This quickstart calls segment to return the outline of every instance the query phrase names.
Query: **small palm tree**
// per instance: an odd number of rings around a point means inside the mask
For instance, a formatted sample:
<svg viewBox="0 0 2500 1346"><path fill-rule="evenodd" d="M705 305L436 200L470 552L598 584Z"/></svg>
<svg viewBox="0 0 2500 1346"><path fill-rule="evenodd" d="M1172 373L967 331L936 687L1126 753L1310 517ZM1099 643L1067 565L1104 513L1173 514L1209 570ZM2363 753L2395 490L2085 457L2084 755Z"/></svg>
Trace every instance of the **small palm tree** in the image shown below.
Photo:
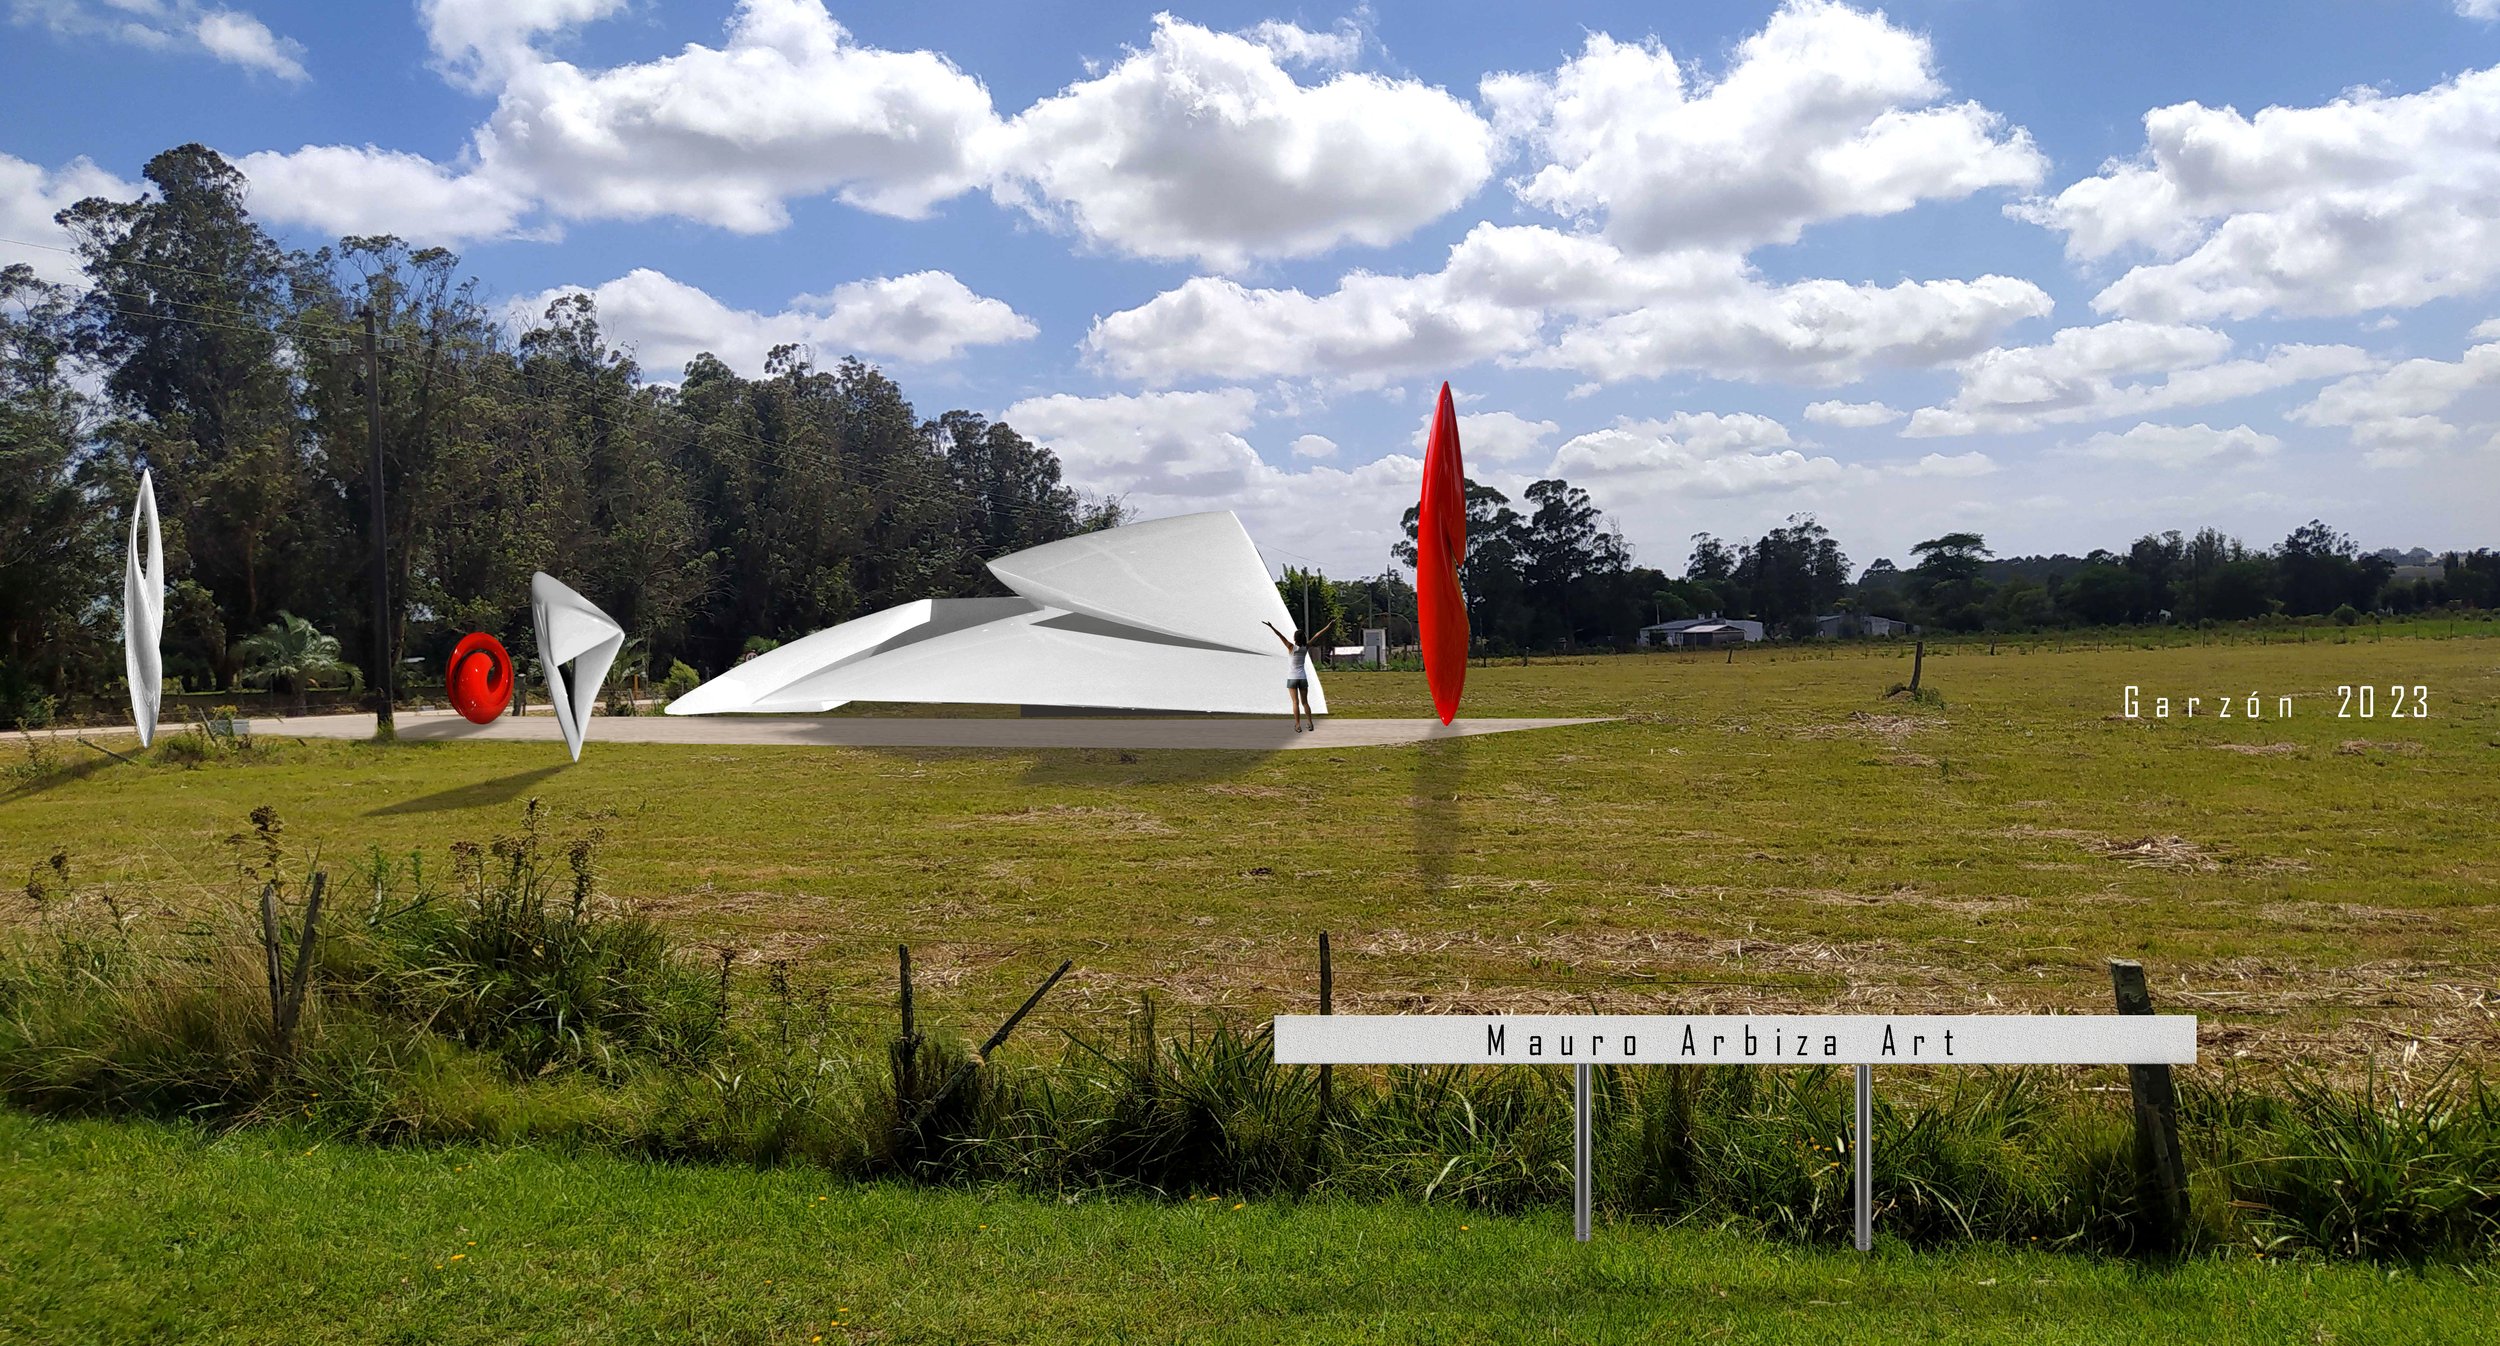
<svg viewBox="0 0 2500 1346"><path fill-rule="evenodd" d="M308 687L327 678L342 677L351 683L360 681L359 671L341 660L339 640L319 632L309 621L281 610L278 621L240 642L236 650L246 667L241 675L242 682L273 687L282 681L295 693L299 714L305 710Z"/></svg>

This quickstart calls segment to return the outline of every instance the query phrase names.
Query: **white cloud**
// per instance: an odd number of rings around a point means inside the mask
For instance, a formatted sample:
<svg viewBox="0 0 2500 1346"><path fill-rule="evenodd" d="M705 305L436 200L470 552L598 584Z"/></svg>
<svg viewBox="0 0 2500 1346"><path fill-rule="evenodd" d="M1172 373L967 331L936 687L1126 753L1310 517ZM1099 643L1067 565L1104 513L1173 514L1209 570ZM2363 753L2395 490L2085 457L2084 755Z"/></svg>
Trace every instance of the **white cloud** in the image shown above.
<svg viewBox="0 0 2500 1346"><path fill-rule="evenodd" d="M1788 431L1774 419L1750 413L1678 413L1664 419L1619 419L1613 426L1576 436L1559 448L1550 471L1611 500L1693 497L1732 497L1789 491L1838 479L1846 470L1832 457L1811 457L1791 447Z"/></svg>
<svg viewBox="0 0 2500 1346"><path fill-rule="evenodd" d="M2207 328L2123 320L2059 331L2044 345L1991 350L1960 363L1960 388L1947 404L1914 411L1903 433L1912 437L1985 433L2021 433L2048 424L2096 420L2227 401L2295 383L2350 373L2369 367L2368 355L2350 346L2281 345L2261 359L2226 359L2234 345L2229 335Z"/></svg>
<svg viewBox="0 0 2500 1346"><path fill-rule="evenodd" d="M1270 20L1261 22L1243 35L1282 60L1325 68L1343 69L1359 58L1367 42L1361 27L1350 19L1343 19L1331 30L1324 32L1311 31L1289 22Z"/></svg>
<svg viewBox="0 0 2500 1346"><path fill-rule="evenodd" d="M1817 401L1803 408L1804 418L1810 422L1847 428L1868 428L1892 423L1901 419L1906 414L1879 401L1860 403L1840 401Z"/></svg>
<svg viewBox="0 0 2500 1346"><path fill-rule="evenodd" d="M747 234L776 230L788 224L787 201L830 191L861 209L910 218L982 181L997 122L986 88L938 54L863 47L814 0L742 0L721 48L690 44L674 56L592 72L561 61L536 60L509 73L497 109L475 140L480 170L569 218L685 217Z"/></svg>
<svg viewBox="0 0 2500 1346"><path fill-rule="evenodd" d="M1335 457L1339 450L1339 445L1327 436L1316 434L1306 434L1296 438L1289 448L1294 457L1306 459L1322 459Z"/></svg>
<svg viewBox="0 0 2500 1346"><path fill-rule="evenodd" d="M434 242L521 233L537 211L561 219L680 217L751 234L785 227L789 200L831 192L864 209L911 218L983 181L1000 128L984 87L936 54L863 48L814 0L742 0L720 48L690 44L674 56L591 72L544 56L533 40L620 9L623 0L431 0L421 11L432 46L454 80L476 89L501 88L497 108L454 165L372 146L316 146L246 155L242 163L276 218L330 231L388 232Z"/></svg>
<svg viewBox="0 0 2500 1346"><path fill-rule="evenodd" d="M1696 369L1732 378L1775 378L1822 383L1845 381L1871 367L1934 364L1982 349L2016 321L2049 313L2050 298L2030 283L2000 276L1875 286L1816 279L1777 287L1763 281L1733 254L1690 252L1632 259L1604 241L1541 227L1479 224L1451 250L1442 271L1408 277L1351 272L1332 293L1314 296L1297 289L1254 289L1228 279L1198 277L1137 307L1097 319L1085 342L1091 358L1115 375L1161 385L1191 379L1317 378L1350 386L1376 386L1392 378L1500 358L1524 365L1577 370L1609 383ZM1547 340L1549 319L1577 319Z"/></svg>
<svg viewBox="0 0 2500 1346"><path fill-rule="evenodd" d="M455 172L422 156L379 147L307 146L292 152L256 151L233 161L251 182L250 207L268 221L304 226L331 235L395 234L422 244L499 236L513 231L530 205L527 197L476 171Z"/></svg>
<svg viewBox="0 0 2500 1346"><path fill-rule="evenodd" d="M2500 0L2454 0L2455 11L2460 16L2489 22L2500 18Z"/></svg>
<svg viewBox="0 0 2500 1346"><path fill-rule="evenodd" d="M1927 367L1978 351L2021 319L2048 316L2053 303L2037 285L1991 274L1972 280L1905 281L1888 287L1823 279L1771 287L1747 275L1738 283L1688 303L1658 303L1573 328L1548 349L1521 363L1586 372L1610 383L1646 378L1671 370L1694 370L1732 379L1775 380L1824 385L1851 382L1875 367Z"/></svg>
<svg viewBox="0 0 2500 1346"><path fill-rule="evenodd" d="M913 219L976 187L1118 252L1235 264L1253 257L1303 255L1348 243L1388 244L1457 206L1492 174L1493 132L1465 101L1417 82L1346 72L1304 85L1286 67L1333 69L1359 57L1367 39L1351 21L1324 33L1273 20L1238 36L1160 16L1148 48L1030 108L1011 126L1001 120L983 83L934 51L892 51L862 44L816 0L740 0L722 40L643 62L586 68L548 54L550 37L622 10L626 0L423 0L419 14L438 64L455 83L498 100L455 165L352 147L307 147L330 151L294 176L370 180L376 170L349 157L381 158L431 200L454 190L567 220L684 218L747 234L786 228L791 202L830 193L863 210ZM311 193L298 215L404 218L378 206Z"/></svg>
<svg viewBox="0 0 2500 1346"><path fill-rule="evenodd" d="M68 232L54 222L54 215L85 197L100 196L120 200L134 199L142 188L104 170L82 155L54 171L0 152L0 239L22 240L31 247L0 241L0 265L26 263L40 279L60 285L83 282L79 259L68 250L73 244Z"/></svg>
<svg viewBox="0 0 2500 1346"><path fill-rule="evenodd" d="M2311 401L2289 413L2289 418L2303 425L2347 428L2354 443L2365 450L2364 461L2372 466L2389 466L2416 461L2425 451L2469 443L2492 445L2500 408L2500 341L2470 346L2456 362L2410 359L2379 371L2345 378L2323 389ZM2461 409L2467 413L2461 426L2453 413ZM2478 338L2487 336L2486 323L2475 330Z"/></svg>
<svg viewBox="0 0 2500 1346"><path fill-rule="evenodd" d="M1199 260L1225 270L1257 257L1306 256L1346 243L1387 245L1458 206L1491 175L1492 130L1464 103L1436 87L1346 72L1317 85L1301 85L1279 64L1282 57L1351 57L1340 40L1271 22L1247 37L1223 34L1160 14L1151 41L1102 74L1036 103L1011 122L1001 152L997 197L1107 248L1146 258Z"/></svg>
<svg viewBox="0 0 2500 1346"><path fill-rule="evenodd" d="M1481 413L1461 413L1457 418L1462 457L1470 463L1517 463L1542 460L1548 453L1547 445L1560 427L1551 420L1531 420L1506 410ZM1419 457L1428 444L1432 414L1429 410L1418 423L1410 443Z"/></svg>
<svg viewBox="0 0 2500 1346"><path fill-rule="evenodd" d="M2281 447L2280 439L2242 424L2222 431L2201 423L2183 426L2147 422L2120 433L2101 431L2065 451L2076 455L2104 461L2176 469L2230 462L2247 462L2274 455Z"/></svg>
<svg viewBox="0 0 2500 1346"><path fill-rule="evenodd" d="M2316 107L2267 107L2252 117L2188 102L2147 112L2145 150L2051 196L2007 208L2011 214L2066 233L2069 255L2090 260L2141 248L2159 259L2133 267L2093 299L2096 311L2163 321L2248 317L2260 314L2337 315L2408 306L2482 290L2500 276L2500 67L2468 74L2423 92L2389 97L2363 88Z"/></svg>
<svg viewBox="0 0 2500 1346"><path fill-rule="evenodd" d="M12 0L11 17L21 25L40 24L63 36L96 36L157 51L191 49L254 73L266 74L293 84L310 79L302 63L306 50L300 42L276 34L249 12L202 5L196 0Z"/></svg>
<svg viewBox="0 0 2500 1346"><path fill-rule="evenodd" d="M1215 498L1246 483L1261 460L1242 434L1256 419L1257 393L1245 387L1198 392L1163 392L1095 397L1058 394L1022 400L1008 407L1002 417L1023 434L1057 453L1070 480L1102 490L1181 498Z"/></svg>
<svg viewBox="0 0 2500 1346"><path fill-rule="evenodd" d="M1137 307L1096 319L1084 343L1091 358L1119 377L1160 385L1201 377L1232 379L1319 377L1355 386L1377 386L1392 377L1429 369L1455 369L1533 345L1542 320L1537 312L1448 296L1434 278L1387 277L1358 272L1346 277L1335 292L1317 298L1295 289L1251 289L1229 279L1198 277Z"/></svg>
<svg viewBox="0 0 2500 1346"><path fill-rule="evenodd" d="M972 346L1012 342L1032 337L1036 326L1003 302L973 293L949 273L934 271L849 283L822 295L800 296L785 311L767 314L732 308L700 289L650 269L639 268L594 288L562 286L511 302L506 315L516 326L536 325L550 303L566 295L587 292L593 297L603 332L614 343L632 347L645 371L670 377L697 353L709 351L742 373L757 374L772 347L788 343L813 346L819 365L853 353L912 362L932 362L953 358Z"/></svg>
<svg viewBox="0 0 2500 1346"><path fill-rule="evenodd" d="M1974 450L1952 455L1931 452L1910 463L1894 465L1888 469L1893 475L1914 478L1966 478L1992 474L1999 468L1992 457L1984 452Z"/></svg>
<svg viewBox="0 0 2500 1346"><path fill-rule="evenodd" d="M1221 508L1237 512L1273 563L1356 558L1358 568L1386 564L1388 549L1400 536L1399 519L1420 488L1421 459L1397 453L1351 469L1316 466L1290 472L1267 464L1245 436L1258 416L1258 396L1247 388L1088 397L1060 394L1021 400L999 417L1058 456L1070 483L1082 489L1122 495L1145 517Z"/></svg>
<svg viewBox="0 0 2500 1346"><path fill-rule="evenodd" d="M536 59L533 43L544 34L559 31L603 18L624 8L628 0L418 0L419 17L433 51L457 84L475 91L490 91L501 79Z"/></svg>
<svg viewBox="0 0 2500 1346"><path fill-rule="evenodd" d="M306 51L300 42L275 35L261 20L247 13L223 9L206 11L198 17L193 33L204 48L220 60L297 84L310 79L301 61Z"/></svg>
<svg viewBox="0 0 2500 1346"><path fill-rule="evenodd" d="M1898 213L1924 200L1961 198L1991 186L2035 187L2046 165L2026 133L1975 102L1930 106L1944 95L1927 38L1872 14L1822 0L1792 0L1738 47L1727 71L1708 82L1653 42L1635 46L1598 33L1552 76L1496 75L1484 81L1483 94L1506 133L1524 136L1552 161L1512 186L1521 200L1575 218L1601 218L1609 239L1633 253L1695 247L1743 249L1766 242L1794 242L1805 225L1839 217Z"/></svg>

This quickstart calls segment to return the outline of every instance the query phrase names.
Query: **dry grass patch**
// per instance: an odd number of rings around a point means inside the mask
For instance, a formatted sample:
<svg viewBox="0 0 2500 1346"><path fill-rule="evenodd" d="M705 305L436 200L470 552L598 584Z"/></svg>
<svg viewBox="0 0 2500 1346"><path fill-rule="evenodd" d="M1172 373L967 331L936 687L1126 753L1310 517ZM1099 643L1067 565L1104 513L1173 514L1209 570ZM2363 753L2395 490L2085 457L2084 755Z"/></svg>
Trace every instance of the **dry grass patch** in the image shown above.
<svg viewBox="0 0 2500 1346"><path fill-rule="evenodd" d="M997 824L1018 825L1065 825L1119 834L1165 835L1176 830L1156 815L1138 810L1107 806L1049 804L1028 806L1018 810L984 814L944 825L959 829Z"/></svg>

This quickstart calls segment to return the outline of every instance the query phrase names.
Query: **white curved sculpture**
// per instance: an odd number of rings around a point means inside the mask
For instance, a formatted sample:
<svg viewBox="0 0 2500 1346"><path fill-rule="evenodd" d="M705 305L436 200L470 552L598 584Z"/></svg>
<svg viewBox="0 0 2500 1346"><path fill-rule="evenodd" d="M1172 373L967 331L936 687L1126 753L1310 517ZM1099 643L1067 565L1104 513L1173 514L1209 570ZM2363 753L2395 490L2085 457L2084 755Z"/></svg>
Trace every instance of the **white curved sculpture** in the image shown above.
<svg viewBox="0 0 2500 1346"><path fill-rule="evenodd" d="M158 515L150 471L143 470L132 518L125 573L123 617L126 671L135 723L143 747L152 743L161 706L163 683L161 641L164 618L164 568ZM147 545L145 565L141 561L140 538L143 518Z"/></svg>
<svg viewBox="0 0 2500 1346"><path fill-rule="evenodd" d="M919 600L817 632L742 663L669 704L669 714L819 713L853 701L998 704L1259 714L1285 713L1288 654L1263 621L1290 633L1294 624L1248 534L1228 510L1149 521L1054 542L991 560L988 569L1018 597ZM1314 669L1309 694L1315 714L1327 707Z"/></svg>
<svg viewBox="0 0 2500 1346"><path fill-rule="evenodd" d="M578 763L589 719L606 676L624 641L624 631L615 621L579 593L543 572L536 572L531 583L532 612L540 660L544 668L550 703L573 760ZM569 692L561 664L574 662L572 685Z"/></svg>

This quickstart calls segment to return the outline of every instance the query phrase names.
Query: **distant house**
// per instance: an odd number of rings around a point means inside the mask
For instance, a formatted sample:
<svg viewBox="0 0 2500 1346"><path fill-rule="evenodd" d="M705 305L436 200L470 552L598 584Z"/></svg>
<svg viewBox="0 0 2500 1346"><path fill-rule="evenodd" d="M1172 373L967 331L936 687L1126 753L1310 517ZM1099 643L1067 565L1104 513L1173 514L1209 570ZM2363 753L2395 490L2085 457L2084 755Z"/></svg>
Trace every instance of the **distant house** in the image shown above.
<svg viewBox="0 0 2500 1346"><path fill-rule="evenodd" d="M1388 654L1387 633L1385 629L1373 628L1362 631L1363 643L1359 645L1327 647L1322 653L1323 661L1329 665L1348 664L1375 667L1386 667Z"/></svg>
<svg viewBox="0 0 2500 1346"><path fill-rule="evenodd" d="M1658 646L1686 648L1761 641L1766 637L1762 622L1736 619L1725 619L1714 616L1676 620L1642 628L1638 635L1638 644L1643 647Z"/></svg>
<svg viewBox="0 0 2500 1346"><path fill-rule="evenodd" d="M1891 618L1855 613L1838 613L1815 617L1815 638L1891 637L1909 634L1910 629L1907 623Z"/></svg>

